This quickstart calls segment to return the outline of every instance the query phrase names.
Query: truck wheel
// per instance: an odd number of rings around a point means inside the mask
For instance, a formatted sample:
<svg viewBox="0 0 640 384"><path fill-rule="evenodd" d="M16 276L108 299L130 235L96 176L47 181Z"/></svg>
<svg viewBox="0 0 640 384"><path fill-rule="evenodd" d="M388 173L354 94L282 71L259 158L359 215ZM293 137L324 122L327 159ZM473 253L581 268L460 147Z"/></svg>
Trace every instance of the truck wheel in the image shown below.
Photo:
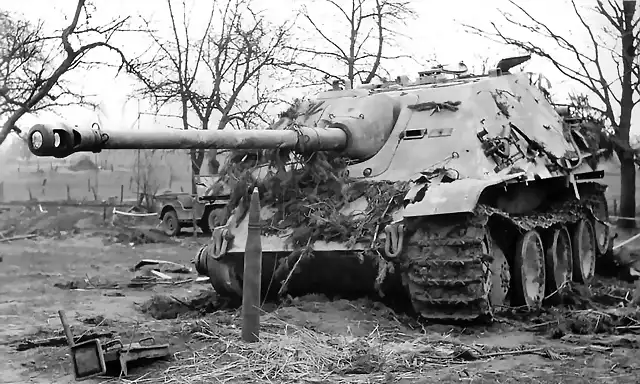
<svg viewBox="0 0 640 384"><path fill-rule="evenodd" d="M174 210L169 210L171 211L166 212L163 218L163 224L164 232L169 236L175 236L179 234L181 229L177 214Z"/></svg>

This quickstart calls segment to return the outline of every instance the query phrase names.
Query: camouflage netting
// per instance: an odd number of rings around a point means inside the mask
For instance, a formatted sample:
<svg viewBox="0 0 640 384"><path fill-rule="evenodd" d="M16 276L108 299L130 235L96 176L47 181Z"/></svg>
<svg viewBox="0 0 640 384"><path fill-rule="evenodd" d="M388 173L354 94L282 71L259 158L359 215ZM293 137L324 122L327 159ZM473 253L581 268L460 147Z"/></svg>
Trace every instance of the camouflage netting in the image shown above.
<svg viewBox="0 0 640 384"><path fill-rule="evenodd" d="M271 221L264 223L265 234L274 234L294 227L294 231L288 240L294 247L299 248L318 240L352 243L364 241L372 242L376 226L391 222L391 211L401 206L403 197L408 190L408 182L386 182L356 181L348 176L345 171L347 160L335 153L327 152L316 152L309 155L293 155L294 160L287 164L285 160L292 154L288 151L238 152L231 156L220 180L231 186L233 192L226 214L230 215L233 208L241 205L242 218L248 209L252 187L258 187L261 195L261 206L273 207L278 210ZM344 215L340 210L360 197L366 197L369 204L367 213ZM253 176L253 171L262 166L267 175L259 179Z"/></svg>
<svg viewBox="0 0 640 384"><path fill-rule="evenodd" d="M239 207L239 220L247 214L253 188L258 187L261 198L261 207L274 207L277 213L269 220L262 223L264 235L278 235L285 231L294 230L286 240L294 250L287 258L283 259L276 273L276 279L280 280L294 269L294 265L302 258L313 256L313 244L317 241L330 241L353 245L359 241L373 247L361 257L372 257L378 264L380 275L376 285L381 284L390 265L375 250L383 246L376 234L392 221L391 213L400 206L409 186L408 182L358 181L349 177L346 171L348 160L337 153L322 151L304 155L285 150L263 150L259 151L233 151L221 171L220 180L231 188L231 198L221 218L225 223L235 208ZM364 196L368 202L367 212L341 213L342 209L349 203ZM262 175L256 178L258 169Z"/></svg>

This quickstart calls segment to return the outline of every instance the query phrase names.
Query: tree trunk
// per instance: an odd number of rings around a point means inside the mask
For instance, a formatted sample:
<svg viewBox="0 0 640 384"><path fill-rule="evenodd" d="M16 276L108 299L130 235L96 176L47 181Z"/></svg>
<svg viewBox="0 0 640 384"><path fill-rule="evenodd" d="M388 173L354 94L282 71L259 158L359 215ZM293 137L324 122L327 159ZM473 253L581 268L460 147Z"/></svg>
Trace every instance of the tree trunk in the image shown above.
<svg viewBox="0 0 640 384"><path fill-rule="evenodd" d="M220 164L218 160L217 161L218 149L216 148L212 148L207 151L207 162L208 170L209 174L215 175L219 173ZM223 114L218 123L217 130L221 130L225 128L229 121L228 115L228 111L224 111Z"/></svg>
<svg viewBox="0 0 640 384"><path fill-rule="evenodd" d="M380 65L381 59L382 54L384 46L384 30L383 25L384 19L382 7L380 0L376 0L376 14L378 33L378 46L376 55L374 63L364 83L365 84L369 84L374 78L377 72Z"/></svg>
<svg viewBox="0 0 640 384"><path fill-rule="evenodd" d="M620 197L620 216L624 218L632 218L629 220L621 219L619 222L622 227L627 228L634 228L636 224L635 218L636 214L635 198L636 186L635 169L636 165L633 157L626 153L624 156L620 156L621 170L621 177L620 184L621 188Z"/></svg>
<svg viewBox="0 0 640 384"><path fill-rule="evenodd" d="M0 146L5 141L9 134L11 130L11 127L8 127L6 123L5 126L4 124L1 130L0 128Z"/></svg>
<svg viewBox="0 0 640 384"><path fill-rule="evenodd" d="M216 148L208 150L207 158L208 172L213 175L218 173L219 171L220 164L217 159L217 155L218 151Z"/></svg>
<svg viewBox="0 0 640 384"><path fill-rule="evenodd" d="M636 211L635 202L635 168L634 153L628 146L630 137L630 133L633 104L634 82L632 77L633 69L633 63L636 58L636 48L634 28L634 18L636 1L628 2L624 2L623 23L624 30L621 37L622 47L622 55L623 73L621 81L622 91L620 102L621 112L617 135L620 140L625 144L621 150L617 151L621 164L621 190L620 213L622 217L631 218L628 220L623 220L619 223L624 227L631 228L635 227L635 216Z"/></svg>
<svg viewBox="0 0 640 384"><path fill-rule="evenodd" d="M200 174L200 170L205 156L205 149L191 149L190 154L192 169L191 185L192 189L192 194L196 194L197 192L195 181L195 176Z"/></svg>

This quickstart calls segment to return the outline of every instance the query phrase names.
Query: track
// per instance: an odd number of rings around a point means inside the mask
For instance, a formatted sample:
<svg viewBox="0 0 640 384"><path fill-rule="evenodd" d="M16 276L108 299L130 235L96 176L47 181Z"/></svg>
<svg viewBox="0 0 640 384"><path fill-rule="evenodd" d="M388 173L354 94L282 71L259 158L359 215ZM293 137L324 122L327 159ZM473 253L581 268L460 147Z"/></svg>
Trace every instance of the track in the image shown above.
<svg viewBox="0 0 640 384"><path fill-rule="evenodd" d="M411 235L407 246L406 259L402 261L403 283L407 286L414 308L426 319L473 319L492 314L489 299L490 278L486 247L483 246L487 227L487 215L480 214L469 217L459 218L453 223L447 223L440 220L423 220L419 228Z"/></svg>
<svg viewBox="0 0 640 384"><path fill-rule="evenodd" d="M493 207L479 205L473 214L421 219L417 228L408 239L406 255L402 261L403 282L409 291L414 308L424 319L437 320L471 320L490 319L502 304L492 303L491 285L500 283L503 279L492 277L492 268L498 274L505 274L499 269L504 261L496 260L496 255L502 256L498 244L492 239L499 237L491 234L503 233L502 238L507 237L502 229L516 235L535 229L541 232L558 225L570 225L582 219L593 219L593 213L600 217L601 213L591 208L604 198L604 190L594 183L581 185L581 200L570 198L557 202L544 211L526 215L511 215ZM514 247L509 246L503 250L511 264L514 257ZM511 265L511 279L514 280L514 269Z"/></svg>

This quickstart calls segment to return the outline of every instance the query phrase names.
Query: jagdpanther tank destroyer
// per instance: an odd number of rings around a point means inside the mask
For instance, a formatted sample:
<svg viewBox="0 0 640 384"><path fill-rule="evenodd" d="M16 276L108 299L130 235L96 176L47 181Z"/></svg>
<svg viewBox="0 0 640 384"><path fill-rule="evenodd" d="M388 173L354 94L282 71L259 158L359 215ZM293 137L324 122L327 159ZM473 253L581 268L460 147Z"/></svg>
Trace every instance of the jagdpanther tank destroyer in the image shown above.
<svg viewBox="0 0 640 384"><path fill-rule="evenodd" d="M262 292L267 296L316 292L347 297L373 293L393 299L408 298L417 313L430 320L471 320L491 318L502 307L518 305L536 307L553 300L570 283L586 284L593 278L596 258L607 254L611 246L605 187L596 181L604 175L597 168L597 159L602 153L595 138L565 109L552 106L527 72L510 73L509 69L527 60L528 56L502 60L487 76L467 76L438 67L423 73L413 84L403 77L394 82L357 89L335 89L318 94L313 99L294 104L270 129L205 131L164 129L151 132L35 125L29 133L29 145L34 155L63 157L78 151L98 152L105 149L158 149L225 148L234 150L220 170L221 190L228 191L228 204L219 207L210 244L200 249L194 261L199 272L210 276L213 287L221 294L241 298L244 247L247 235L247 208L254 185L261 191L263 268Z"/></svg>

